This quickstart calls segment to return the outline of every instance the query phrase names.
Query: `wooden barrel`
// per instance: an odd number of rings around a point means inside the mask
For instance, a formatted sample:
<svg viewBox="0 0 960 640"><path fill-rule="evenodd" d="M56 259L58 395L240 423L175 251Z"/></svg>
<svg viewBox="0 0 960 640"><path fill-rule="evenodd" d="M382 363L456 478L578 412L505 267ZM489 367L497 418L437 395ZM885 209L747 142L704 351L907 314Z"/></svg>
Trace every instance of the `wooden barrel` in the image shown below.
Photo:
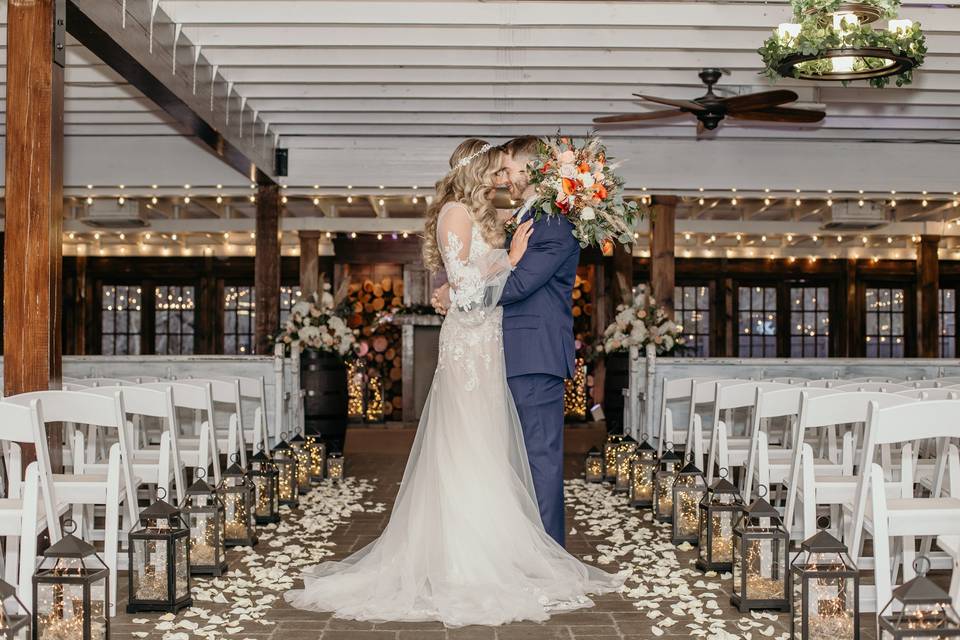
<svg viewBox="0 0 960 640"><path fill-rule="evenodd" d="M624 399L622 390L629 386L629 354L625 352L615 352L605 355L604 401L603 406L608 432L622 433L624 424Z"/></svg>
<svg viewBox="0 0 960 640"><path fill-rule="evenodd" d="M325 352L309 349L301 353L301 387L307 392L304 401L304 414L307 433L321 435L330 445L337 444L342 446L345 436L347 421L347 371L346 366L339 357Z"/></svg>

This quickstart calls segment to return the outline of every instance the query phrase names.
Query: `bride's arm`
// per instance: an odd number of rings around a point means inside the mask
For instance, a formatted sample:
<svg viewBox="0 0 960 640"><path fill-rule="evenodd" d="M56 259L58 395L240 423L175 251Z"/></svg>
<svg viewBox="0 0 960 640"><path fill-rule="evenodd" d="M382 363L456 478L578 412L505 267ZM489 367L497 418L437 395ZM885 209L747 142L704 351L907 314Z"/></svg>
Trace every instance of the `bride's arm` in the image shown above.
<svg viewBox="0 0 960 640"><path fill-rule="evenodd" d="M461 205L454 205L442 214L437 227L438 240L446 269L450 288L450 307L466 311L483 310L495 307L512 267L507 252L497 248L474 260L470 259L473 222L466 208Z"/></svg>

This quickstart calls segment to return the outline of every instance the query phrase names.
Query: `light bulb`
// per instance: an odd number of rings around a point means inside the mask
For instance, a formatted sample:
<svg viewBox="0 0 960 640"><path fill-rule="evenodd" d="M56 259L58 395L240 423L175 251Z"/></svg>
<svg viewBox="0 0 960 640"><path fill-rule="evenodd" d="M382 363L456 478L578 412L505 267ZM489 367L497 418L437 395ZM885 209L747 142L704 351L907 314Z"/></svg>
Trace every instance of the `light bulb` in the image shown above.
<svg viewBox="0 0 960 640"><path fill-rule="evenodd" d="M836 241L839 243L843 241L843 236L841 235L837 235L836 237Z"/></svg>
<svg viewBox="0 0 960 640"><path fill-rule="evenodd" d="M333 236L332 235L331 232L327 231L325 235L326 238L329 239Z"/></svg>
<svg viewBox="0 0 960 640"><path fill-rule="evenodd" d="M178 237L176 233L175 233L171 235L171 239L175 241L179 238Z"/></svg>
<svg viewBox="0 0 960 640"><path fill-rule="evenodd" d="M288 200L287 195L286 197L285 195L281 197L281 200L282 204L287 204Z"/></svg>
<svg viewBox="0 0 960 640"><path fill-rule="evenodd" d="M125 198L122 196L121 195L118 199L118 205L122 207L125 203Z"/></svg>
<svg viewBox="0 0 960 640"><path fill-rule="evenodd" d="M792 234L788 234L786 238L787 240L787 242L793 242L793 236Z"/></svg>
<svg viewBox="0 0 960 640"><path fill-rule="evenodd" d="M832 199L828 199L827 202L827 206L833 206L833 201Z"/></svg>
<svg viewBox="0 0 960 640"><path fill-rule="evenodd" d="M863 207L865 203L863 199L860 199L858 202L858 206L861 207Z"/></svg>
<svg viewBox="0 0 960 640"><path fill-rule="evenodd" d="M147 232L145 235L145 239L147 240L151 239L152 236L151 233Z"/></svg>
<svg viewBox="0 0 960 640"><path fill-rule="evenodd" d="M101 238L101 234L98 232L97 231L94 235L95 240L99 240Z"/></svg>
<svg viewBox="0 0 960 640"><path fill-rule="evenodd" d="M762 235L761 238L761 242L765 242L767 241L767 237L766 235Z"/></svg>
<svg viewBox="0 0 960 640"><path fill-rule="evenodd" d="M319 206L320 202L320 200L319 198L315 198L313 199L313 203L315 206Z"/></svg>
<svg viewBox="0 0 960 640"><path fill-rule="evenodd" d="M402 237L405 239L407 239L409 236L408 232L403 232Z"/></svg>
<svg viewBox="0 0 960 640"><path fill-rule="evenodd" d="M256 200L255 196L251 195L250 197L249 195L249 200L251 203L255 203L256 201Z"/></svg>
<svg viewBox="0 0 960 640"><path fill-rule="evenodd" d="M158 198L155 196L154 195L151 199L151 203L155 206L158 202Z"/></svg>
<svg viewBox="0 0 960 640"><path fill-rule="evenodd" d="M347 198L347 202L348 204L352 204L353 200L352 196L348 196Z"/></svg>
<svg viewBox="0 0 960 640"><path fill-rule="evenodd" d="M382 240L383 238L382 233L378 233L377 236L377 240Z"/></svg>
<svg viewBox="0 0 960 640"><path fill-rule="evenodd" d="M732 198L731 201L731 205L736 206L738 202L737 198Z"/></svg>
<svg viewBox="0 0 960 640"><path fill-rule="evenodd" d="M738 242L742 240L742 234L738 233L736 235L736 239Z"/></svg>
<svg viewBox="0 0 960 640"><path fill-rule="evenodd" d="M86 203L89 205L92 205L94 201L93 198L88 196L86 199Z"/></svg>
<svg viewBox="0 0 960 640"><path fill-rule="evenodd" d="M771 202L771 199L769 198L764 198L764 202L763 200L765 206L769 206Z"/></svg>
<svg viewBox="0 0 960 640"><path fill-rule="evenodd" d="M118 237L119 237L120 240L124 240L126 236L125 235L125 234L121 232Z"/></svg>
<svg viewBox="0 0 960 640"><path fill-rule="evenodd" d="M183 200L185 204L189 204L191 200L191 199L189 196L185 196Z"/></svg>
<svg viewBox="0 0 960 640"><path fill-rule="evenodd" d="M412 199L412 203L414 204L418 204L418 197L414 196Z"/></svg>
<svg viewBox="0 0 960 640"><path fill-rule="evenodd" d="M819 239L817 235L813 235L812 237L812 241L814 242L818 242L818 238Z"/></svg>
<svg viewBox="0 0 960 640"><path fill-rule="evenodd" d="M701 206L705 204L705 199L701 197L698 202Z"/></svg>
<svg viewBox="0 0 960 640"><path fill-rule="evenodd" d="M351 232L351 238L354 239L357 237L357 233L355 232Z"/></svg>
<svg viewBox="0 0 960 640"><path fill-rule="evenodd" d="M218 204L222 204L223 200L222 196L219 196L219 194L216 198L216 203Z"/></svg>
<svg viewBox="0 0 960 640"><path fill-rule="evenodd" d="M68 235L68 237L71 241L72 240L75 238L75 234L72 232L71 231Z"/></svg>
<svg viewBox="0 0 960 640"><path fill-rule="evenodd" d="M928 201L925 199L923 199L921 203L923 208L928 206Z"/></svg>
<svg viewBox="0 0 960 640"><path fill-rule="evenodd" d="M256 233L251 231L250 236L251 239L255 239L256 237Z"/></svg>
<svg viewBox="0 0 960 640"><path fill-rule="evenodd" d="M384 199L382 198L381 197L378 201L378 204L381 206L383 206L385 203Z"/></svg>
<svg viewBox="0 0 960 640"><path fill-rule="evenodd" d="M795 204L797 207L801 206L802 202L800 198L798 198L795 200Z"/></svg>
<svg viewBox="0 0 960 640"><path fill-rule="evenodd" d="M189 184L185 184L184 187L184 189L190 189L191 187L191 185Z"/></svg>
<svg viewBox="0 0 960 640"><path fill-rule="evenodd" d="M893 238L888 236L886 239L886 240L888 244L892 244L893 242Z"/></svg>

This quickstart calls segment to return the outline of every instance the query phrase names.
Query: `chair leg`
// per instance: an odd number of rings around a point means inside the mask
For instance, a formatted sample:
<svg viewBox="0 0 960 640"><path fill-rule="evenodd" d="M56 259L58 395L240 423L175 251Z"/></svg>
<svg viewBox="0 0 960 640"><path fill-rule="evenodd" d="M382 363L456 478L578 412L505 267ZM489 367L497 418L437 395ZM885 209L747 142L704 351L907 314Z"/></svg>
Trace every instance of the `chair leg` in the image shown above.
<svg viewBox="0 0 960 640"><path fill-rule="evenodd" d="M4 580L10 584L19 584L18 578L20 551L20 536L14 535L7 535L5 539L4 572Z"/></svg>
<svg viewBox="0 0 960 640"><path fill-rule="evenodd" d="M891 563L886 508L885 483L884 473L880 465L872 464L869 469L862 470L870 473L870 497L872 505L873 527L874 567L876 591L876 600L878 607L890 600L892 594L891 571Z"/></svg>

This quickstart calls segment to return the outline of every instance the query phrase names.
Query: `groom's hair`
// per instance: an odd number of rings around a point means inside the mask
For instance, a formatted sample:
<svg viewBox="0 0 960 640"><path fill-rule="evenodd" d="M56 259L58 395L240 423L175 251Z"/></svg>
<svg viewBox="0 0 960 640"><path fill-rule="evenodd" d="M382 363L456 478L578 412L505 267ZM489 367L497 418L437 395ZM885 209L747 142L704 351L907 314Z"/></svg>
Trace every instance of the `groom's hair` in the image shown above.
<svg viewBox="0 0 960 640"><path fill-rule="evenodd" d="M537 151L540 139L535 136L522 136L510 140L503 144L499 147L501 151L508 154L513 157L531 157L535 155Z"/></svg>

